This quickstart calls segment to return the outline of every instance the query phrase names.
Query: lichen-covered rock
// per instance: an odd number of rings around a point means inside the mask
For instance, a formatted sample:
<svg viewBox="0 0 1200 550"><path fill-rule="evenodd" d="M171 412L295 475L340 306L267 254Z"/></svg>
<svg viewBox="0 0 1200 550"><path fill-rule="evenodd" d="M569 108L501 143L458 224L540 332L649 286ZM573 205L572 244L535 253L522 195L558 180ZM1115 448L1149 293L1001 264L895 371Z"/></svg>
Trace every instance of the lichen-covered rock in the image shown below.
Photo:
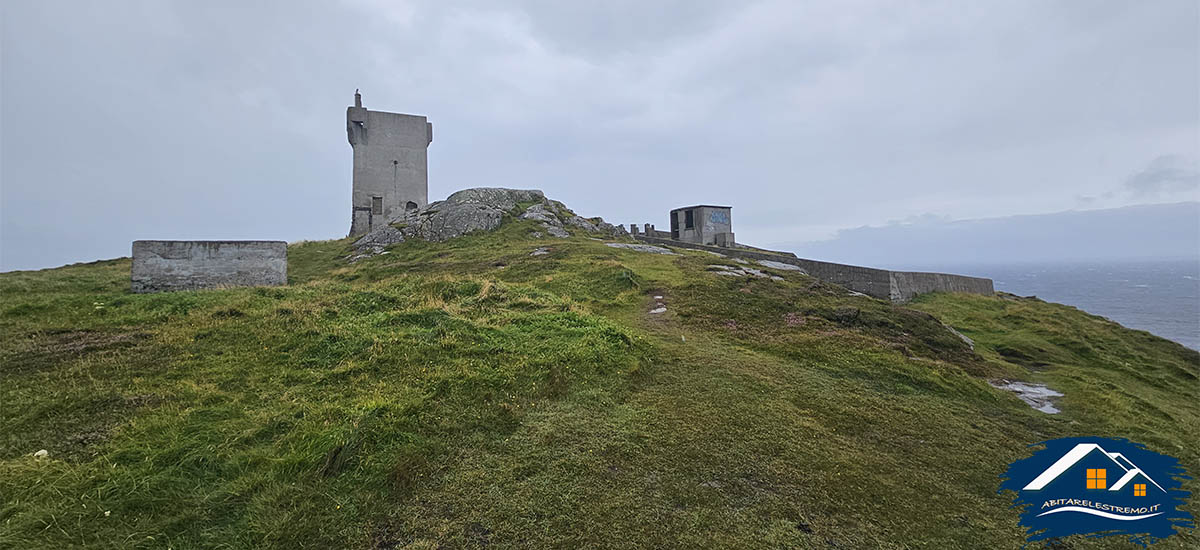
<svg viewBox="0 0 1200 550"><path fill-rule="evenodd" d="M430 209L418 212L415 222L404 228L406 234L413 237L436 242L444 241L476 231L488 231L499 227L506 210L482 203L461 203L448 201L432 204Z"/></svg>
<svg viewBox="0 0 1200 550"><path fill-rule="evenodd" d="M624 228L603 222L601 218L584 218L576 215L561 202L547 199L542 191L498 188L473 188L456 192L444 200L432 203L411 215L396 219L362 237L354 243L355 253L349 260L354 261L380 253L388 246L409 239L419 239L437 242L449 240L473 232L494 230L500 226L507 214L539 222L545 233L558 238L570 237L567 226L585 231L613 236L625 235ZM531 237L542 238L542 231L533 231Z"/></svg>
<svg viewBox="0 0 1200 550"><path fill-rule="evenodd" d="M586 219L576 215L568 217L564 222L565 224L580 228L590 232L598 232L596 225Z"/></svg>
<svg viewBox="0 0 1200 550"><path fill-rule="evenodd" d="M348 261L352 263L384 252L387 246L405 241L405 236L401 230L390 225L386 225L365 235L356 241L353 245L357 252L349 257Z"/></svg>
<svg viewBox="0 0 1200 550"><path fill-rule="evenodd" d="M642 244L620 243L605 243L605 245L614 248L622 248L647 253L669 255L676 255L676 253L666 248L650 245Z"/></svg>
<svg viewBox="0 0 1200 550"><path fill-rule="evenodd" d="M545 203L548 201L541 190L525 190L501 188L469 188L454 193L441 202L452 204L467 204L471 203L480 204L505 211L512 210L519 203L531 202Z"/></svg>
<svg viewBox="0 0 1200 550"><path fill-rule="evenodd" d="M395 227L387 225L363 236L355 244L356 247L360 247L383 248L390 245L406 241L403 232Z"/></svg>
<svg viewBox="0 0 1200 550"><path fill-rule="evenodd" d="M562 225L558 218L553 212L549 211L545 205L539 204L535 204L528 208L525 212L520 215L520 219L530 219L547 223L554 225Z"/></svg>
<svg viewBox="0 0 1200 550"><path fill-rule="evenodd" d="M600 223L595 224L599 232L615 237L627 236L629 234L623 225L616 225L605 222L601 219Z"/></svg>
<svg viewBox="0 0 1200 550"><path fill-rule="evenodd" d="M551 211L560 217L571 211L565 204L557 200L547 199L545 204L547 209Z"/></svg>
<svg viewBox="0 0 1200 550"><path fill-rule="evenodd" d="M568 232L560 226L556 225L552 225L548 223L544 223L542 224L545 229L547 233L554 237L561 238L566 238L570 236Z"/></svg>
<svg viewBox="0 0 1200 550"><path fill-rule="evenodd" d="M768 273L762 271L754 268L746 267L738 267L714 264L707 266L707 270L715 275L739 277L743 277L750 276L760 278L765 278L778 281L784 280L782 277Z"/></svg>

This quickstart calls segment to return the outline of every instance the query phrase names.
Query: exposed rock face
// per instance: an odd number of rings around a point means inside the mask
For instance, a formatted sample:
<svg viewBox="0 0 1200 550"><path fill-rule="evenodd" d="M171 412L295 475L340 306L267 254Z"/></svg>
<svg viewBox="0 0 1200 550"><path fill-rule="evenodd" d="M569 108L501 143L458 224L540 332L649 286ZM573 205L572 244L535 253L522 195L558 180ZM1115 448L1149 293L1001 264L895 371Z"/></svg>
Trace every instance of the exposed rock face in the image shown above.
<svg viewBox="0 0 1200 550"><path fill-rule="evenodd" d="M546 234L560 238L569 237L567 227L610 236L620 236L625 234L624 228L606 223L600 218L583 218L574 214L563 203L546 198L541 190L524 190L497 188L473 188L456 192L445 199L430 204L413 215L394 219L359 239L353 246L359 251L349 259L354 261L380 253L389 245L412 239L440 242L478 231L490 231L499 227L506 215L538 221ZM543 231L530 233L535 238L541 238ZM519 205L534 203L520 210Z"/></svg>
<svg viewBox="0 0 1200 550"><path fill-rule="evenodd" d="M759 278L766 278L779 281L784 280L783 277L764 272L755 268L745 267L740 268L731 266L714 264L706 266L708 271L717 275L726 276L742 277L749 276Z"/></svg>
<svg viewBox="0 0 1200 550"><path fill-rule="evenodd" d="M675 255L677 254L666 248L651 245L623 243L605 243L607 246L615 248L623 248L646 253L670 255Z"/></svg>
<svg viewBox="0 0 1200 550"><path fill-rule="evenodd" d="M547 209L545 205L539 204L535 204L526 209L526 211L519 217L523 219L530 219L547 223L559 223L555 214Z"/></svg>
<svg viewBox="0 0 1200 550"><path fill-rule="evenodd" d="M401 229L406 236L419 238L429 241L446 241L474 231L491 231L499 226L506 211L483 203L454 203L444 201L430 205L430 209L424 212L419 212L414 223Z"/></svg>
<svg viewBox="0 0 1200 550"><path fill-rule="evenodd" d="M564 221L566 224L583 229L590 232L598 232L599 228L594 224L587 220L579 216L572 216Z"/></svg>
<svg viewBox="0 0 1200 550"><path fill-rule="evenodd" d="M971 350L974 351L975 347L973 340L950 326L943 323L943 326L950 332L961 339L965 343L966 343Z"/></svg>
<svg viewBox="0 0 1200 550"><path fill-rule="evenodd" d="M1056 414L1062 412L1054 406L1053 398L1061 397L1065 394L1053 390L1042 384L1033 384L1016 381L1000 380L988 382L994 387L1013 392L1023 401L1038 411L1048 414Z"/></svg>
<svg viewBox="0 0 1200 550"><path fill-rule="evenodd" d="M518 203L529 202L549 203L541 190L526 190L499 188L470 188L453 193L443 201L432 203L427 210L432 210L441 204L479 204L506 212L515 208Z"/></svg>
<svg viewBox="0 0 1200 550"><path fill-rule="evenodd" d="M560 226L558 226L546 223L542 223L543 226L550 235L559 238L565 238L569 236L568 232Z"/></svg>

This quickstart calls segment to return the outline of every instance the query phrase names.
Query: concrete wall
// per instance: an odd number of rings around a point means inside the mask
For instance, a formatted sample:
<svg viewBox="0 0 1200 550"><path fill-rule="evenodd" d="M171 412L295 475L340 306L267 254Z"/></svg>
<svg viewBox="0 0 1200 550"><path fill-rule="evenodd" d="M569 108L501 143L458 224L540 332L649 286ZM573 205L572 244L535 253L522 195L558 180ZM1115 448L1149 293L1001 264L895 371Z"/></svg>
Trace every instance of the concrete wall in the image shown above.
<svg viewBox="0 0 1200 550"><path fill-rule="evenodd" d="M645 223L643 227L645 229L641 229L635 224L629 224L629 233L633 235L643 235L651 237L655 237L665 239L670 239L672 234L668 231L657 230L653 224Z"/></svg>
<svg viewBox="0 0 1200 550"><path fill-rule="evenodd" d="M855 291L874 297L884 299L892 299L891 290L892 290L891 273L887 270L803 259L783 260L781 261L800 266L810 275L821 280L838 284Z"/></svg>
<svg viewBox="0 0 1200 550"><path fill-rule="evenodd" d="M877 298L890 300L894 302L906 302L918 295L931 292L959 292L989 295L994 294L993 283L990 279L949 274L895 271L797 258L793 255L784 253L776 254L743 248L729 248L682 242L674 240L635 235L635 239L654 244L709 251L746 259L777 261L802 267L811 277L843 286L851 290Z"/></svg>
<svg viewBox="0 0 1200 550"><path fill-rule="evenodd" d="M287 244L282 241L169 241L139 240L132 243L133 260L131 271L132 291L138 293L248 286L274 286L287 284Z"/></svg>
<svg viewBox="0 0 1200 550"><path fill-rule="evenodd" d="M939 291L946 292L959 292L990 295L994 294L993 281L990 279L938 273L892 271L891 274L893 287L891 291L893 301L905 302L920 294Z"/></svg>
<svg viewBox="0 0 1200 550"><path fill-rule="evenodd" d="M363 234L393 219L403 217L409 209L421 208L428 204L427 150L432 141L432 126L424 116L410 115L368 110L359 106L347 108L347 127L348 139L353 149L353 175L351 235ZM373 211L374 197L381 197L381 210Z"/></svg>

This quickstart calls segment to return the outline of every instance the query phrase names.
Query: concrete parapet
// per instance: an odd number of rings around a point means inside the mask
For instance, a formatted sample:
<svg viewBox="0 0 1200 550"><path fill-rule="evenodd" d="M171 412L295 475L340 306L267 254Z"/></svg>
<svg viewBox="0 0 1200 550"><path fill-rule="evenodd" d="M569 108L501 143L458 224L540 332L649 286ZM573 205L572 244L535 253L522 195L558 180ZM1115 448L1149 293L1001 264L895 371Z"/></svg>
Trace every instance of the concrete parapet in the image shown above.
<svg viewBox="0 0 1200 550"><path fill-rule="evenodd" d="M990 295L994 293L992 280L988 279L951 274L895 271L798 258L788 253L773 253L743 248L732 248L689 243L667 239L638 235L633 237L640 241L661 245L708 251L740 258L781 262L801 267L810 276L877 298L890 300L894 302L906 302L918 295L933 292L959 292Z"/></svg>
<svg viewBox="0 0 1200 550"><path fill-rule="evenodd" d="M992 279L949 274L936 273L892 271L891 278L893 287L891 293L893 301L906 302L918 295L933 292L958 292L989 295L995 294Z"/></svg>
<svg viewBox="0 0 1200 550"><path fill-rule="evenodd" d="M139 240L132 243L131 289L136 293L250 286L279 286L287 283L287 244L282 241L187 241Z"/></svg>

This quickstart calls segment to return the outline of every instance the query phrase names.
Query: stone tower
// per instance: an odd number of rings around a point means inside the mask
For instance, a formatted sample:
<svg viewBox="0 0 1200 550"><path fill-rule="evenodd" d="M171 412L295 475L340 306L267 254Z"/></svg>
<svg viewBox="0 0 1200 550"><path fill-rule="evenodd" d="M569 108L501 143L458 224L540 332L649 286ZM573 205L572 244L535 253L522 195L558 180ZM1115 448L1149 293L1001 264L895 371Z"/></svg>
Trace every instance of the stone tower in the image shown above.
<svg viewBox="0 0 1200 550"><path fill-rule="evenodd" d="M361 96L356 89L353 107L348 107L346 120L348 139L353 149L353 175L351 236L366 233L388 221L414 214L418 208L426 207L428 198L427 149L432 140L432 124L423 116L410 115L368 110L362 107Z"/></svg>

